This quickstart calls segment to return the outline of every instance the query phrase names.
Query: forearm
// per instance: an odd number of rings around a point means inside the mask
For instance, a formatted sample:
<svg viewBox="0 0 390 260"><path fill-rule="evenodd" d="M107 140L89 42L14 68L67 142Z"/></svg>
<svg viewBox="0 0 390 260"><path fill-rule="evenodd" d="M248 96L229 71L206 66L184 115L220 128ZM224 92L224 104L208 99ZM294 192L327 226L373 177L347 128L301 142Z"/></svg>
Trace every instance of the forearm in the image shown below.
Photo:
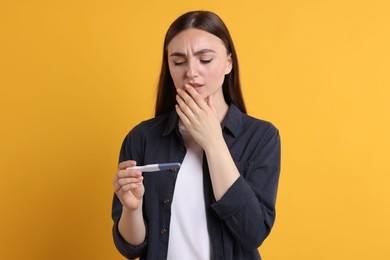
<svg viewBox="0 0 390 260"><path fill-rule="evenodd" d="M118 229L121 235L129 244L134 245L138 245L142 243L145 239L146 235L146 230L142 212L142 206L135 210L130 210L124 207L118 225Z"/></svg>
<svg viewBox="0 0 390 260"><path fill-rule="evenodd" d="M213 190L215 198L218 202L222 197L238 178L240 175L238 170L233 160L226 144L222 136L219 140L215 140L215 142L211 143L206 147L204 148L207 159Z"/></svg>
<svg viewBox="0 0 390 260"><path fill-rule="evenodd" d="M213 208L219 217L224 220L231 233L240 241L244 247L249 249L258 247L268 235L271 230L275 220L275 207L277 190L280 171L280 139L277 129L271 126L268 129L259 141L249 143L249 150L246 155L237 162L237 166L241 175L220 200L213 204Z"/></svg>

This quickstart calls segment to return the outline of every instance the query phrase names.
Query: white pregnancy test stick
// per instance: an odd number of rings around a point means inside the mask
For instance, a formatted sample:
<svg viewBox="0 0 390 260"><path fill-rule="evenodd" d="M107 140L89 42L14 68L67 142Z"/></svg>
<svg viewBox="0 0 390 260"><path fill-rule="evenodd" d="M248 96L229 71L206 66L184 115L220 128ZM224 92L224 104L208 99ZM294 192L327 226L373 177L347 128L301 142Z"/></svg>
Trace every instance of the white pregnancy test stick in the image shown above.
<svg viewBox="0 0 390 260"><path fill-rule="evenodd" d="M181 164L179 163L164 163L162 164L152 164L141 166L136 166L126 168L128 169L132 169L139 170L143 172L154 172L163 170L167 170L180 168Z"/></svg>

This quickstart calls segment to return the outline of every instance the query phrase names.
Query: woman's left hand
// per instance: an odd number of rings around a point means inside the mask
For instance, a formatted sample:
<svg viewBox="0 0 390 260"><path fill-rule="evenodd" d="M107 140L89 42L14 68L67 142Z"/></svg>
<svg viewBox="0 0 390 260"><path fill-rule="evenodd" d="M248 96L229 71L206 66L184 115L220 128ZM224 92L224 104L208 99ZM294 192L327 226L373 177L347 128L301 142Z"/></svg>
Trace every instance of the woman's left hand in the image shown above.
<svg viewBox="0 0 390 260"><path fill-rule="evenodd" d="M176 101L177 100L176 110L183 124L188 130L191 135L200 146L205 150L208 146L215 145L219 141L223 140L221 126L217 116L217 112L212 99L212 95L208 96L205 101L196 90L190 85L186 84L184 89L177 89Z"/></svg>

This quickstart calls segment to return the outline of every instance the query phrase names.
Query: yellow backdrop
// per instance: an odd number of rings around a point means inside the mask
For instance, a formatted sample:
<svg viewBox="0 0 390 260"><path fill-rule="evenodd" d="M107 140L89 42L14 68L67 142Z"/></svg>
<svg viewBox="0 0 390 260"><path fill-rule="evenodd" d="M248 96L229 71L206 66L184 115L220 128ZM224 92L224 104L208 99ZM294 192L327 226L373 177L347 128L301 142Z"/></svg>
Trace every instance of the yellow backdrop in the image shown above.
<svg viewBox="0 0 390 260"><path fill-rule="evenodd" d="M282 171L277 204L278 212L275 228L260 250L266 260L390 259L390 193L389 189L390 129L390 5L388 0L316 0L290 1L286 0L234 1L221 0L209 1L152 1L110 0L25 1L0 1L0 111L1 115L0 150L0 259L122 259L112 244L110 210L112 195L111 181L115 172L120 145L125 135L135 124L153 115L156 83L160 66L163 36L170 23L183 12L195 9L207 9L217 12L226 22L235 41L240 61L244 93L250 114L273 122L280 129L283 148Z"/></svg>

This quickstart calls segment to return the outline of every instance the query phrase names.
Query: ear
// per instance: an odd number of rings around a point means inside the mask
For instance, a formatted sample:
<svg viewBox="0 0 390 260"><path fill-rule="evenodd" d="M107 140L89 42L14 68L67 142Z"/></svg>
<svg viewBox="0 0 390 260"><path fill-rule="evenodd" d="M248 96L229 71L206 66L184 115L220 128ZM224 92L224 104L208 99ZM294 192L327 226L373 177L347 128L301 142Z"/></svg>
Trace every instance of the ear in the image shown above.
<svg viewBox="0 0 390 260"><path fill-rule="evenodd" d="M233 63L232 58L230 53L227 58L226 66L225 71L225 75L229 74L231 71L233 67Z"/></svg>

